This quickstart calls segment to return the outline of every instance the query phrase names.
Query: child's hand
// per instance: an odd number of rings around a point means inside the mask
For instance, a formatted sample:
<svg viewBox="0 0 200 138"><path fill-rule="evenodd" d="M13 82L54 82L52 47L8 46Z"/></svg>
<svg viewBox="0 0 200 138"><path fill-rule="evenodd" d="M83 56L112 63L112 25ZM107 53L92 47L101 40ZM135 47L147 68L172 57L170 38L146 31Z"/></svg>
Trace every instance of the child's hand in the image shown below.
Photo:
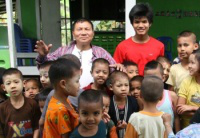
<svg viewBox="0 0 200 138"><path fill-rule="evenodd" d="M102 121L103 119L104 123L108 123L110 121L110 117L108 113L104 112L103 111Z"/></svg>
<svg viewBox="0 0 200 138"><path fill-rule="evenodd" d="M123 120L124 121L119 120L117 124L117 128L118 130L123 129L125 129L127 125L127 123Z"/></svg>
<svg viewBox="0 0 200 138"><path fill-rule="evenodd" d="M183 114L185 112L189 111L193 111L193 107L189 105L182 104L178 104L180 105L177 105L177 113L179 114Z"/></svg>
<svg viewBox="0 0 200 138"><path fill-rule="evenodd" d="M171 125L171 115L167 113L166 113L162 115L162 117L164 125Z"/></svg>

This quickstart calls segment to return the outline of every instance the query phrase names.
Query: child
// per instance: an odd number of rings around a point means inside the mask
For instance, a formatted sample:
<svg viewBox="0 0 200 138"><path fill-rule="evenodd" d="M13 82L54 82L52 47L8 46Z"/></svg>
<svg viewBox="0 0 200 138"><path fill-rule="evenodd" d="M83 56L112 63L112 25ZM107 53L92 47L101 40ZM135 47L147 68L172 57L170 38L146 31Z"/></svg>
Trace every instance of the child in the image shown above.
<svg viewBox="0 0 200 138"><path fill-rule="evenodd" d="M53 88L46 88L44 89L40 92L40 93L36 95L36 98L39 104L40 110L42 113L43 111L43 110L45 103L46 100L48 95L52 89Z"/></svg>
<svg viewBox="0 0 200 138"><path fill-rule="evenodd" d="M115 71L111 74L110 79L110 89L113 91L114 95L111 99L110 107L109 110L109 114L114 123L117 128L118 132L118 137L121 138L124 136L126 126L130 116L133 112L137 112L139 109L138 110L138 105L136 99L130 96L128 96L129 90L129 81L128 76L126 73L118 71Z"/></svg>
<svg viewBox="0 0 200 138"><path fill-rule="evenodd" d="M158 110L162 111L166 113L168 113L172 116L172 120L171 124L172 128L174 123L175 125L175 130L177 133L180 129L180 123L179 116L177 114L176 110L177 100L178 98L175 92L163 89L163 96L161 100L161 101L158 102L157 106ZM163 73L163 69L162 65L158 62L154 60L147 63L144 70L144 74L145 76L152 75L156 76L163 80L164 80Z"/></svg>
<svg viewBox="0 0 200 138"><path fill-rule="evenodd" d="M39 107L35 101L31 99L25 98L22 93L23 89L23 78L22 74L18 69L14 68L10 68L6 70L5 70L3 74L3 88L9 95L10 93L10 98L0 105L0 123L4 133L5 137L9 138L14 137L25 137L30 138L39 136L38 122L39 122L40 115L41 115Z"/></svg>
<svg viewBox="0 0 200 138"><path fill-rule="evenodd" d="M106 130L107 138L118 138L115 125L113 121L111 119L110 121L106 123ZM103 92L105 91L101 92L103 97L103 112L104 112L108 114L110 103L110 99L109 95L105 92Z"/></svg>
<svg viewBox="0 0 200 138"><path fill-rule="evenodd" d="M122 63L126 60L134 62L138 65L139 73L140 75L144 75L143 74L144 67L146 63L152 60L154 60L159 56L164 56L164 47L163 43L160 42L148 34L150 28L153 22L153 14L152 10L148 4L141 3L137 3L131 10L129 14L130 23L131 23L135 31L135 35L123 41L117 46L114 54L114 58L117 63Z"/></svg>
<svg viewBox="0 0 200 138"><path fill-rule="evenodd" d="M177 109L177 113L181 115L183 120L182 122L182 126L185 127L189 125L189 122L191 118L194 114L196 110L200 107L200 66L200 53L199 49L198 51L196 50L190 55L189 60L189 70L190 76L181 83L180 89L178 93L179 98L178 99Z"/></svg>
<svg viewBox="0 0 200 138"><path fill-rule="evenodd" d="M139 75L138 72L138 67L136 63L131 61L124 61L123 64L125 66L127 73L127 74L129 78L129 80L133 78L134 76Z"/></svg>
<svg viewBox="0 0 200 138"><path fill-rule="evenodd" d="M87 86L83 88L85 90L90 89L99 90L103 90L108 92L108 94L112 96L112 94L109 90L106 85L106 82L108 78L110 72L109 67L109 62L105 59L101 58L97 58L99 59L94 60L92 64L91 73L94 80L94 83L91 83Z"/></svg>
<svg viewBox="0 0 200 138"><path fill-rule="evenodd" d="M78 125L78 116L75 111L68 99L67 99L69 95L73 96L77 96L78 94L79 88L80 86L79 81L81 73L80 68L78 65L71 61L67 59L59 59L53 63L51 66L49 70L49 75L50 81L54 87L55 92L50 101L48 105L48 108L46 114L45 121L44 125L43 138L47 138L52 137L59 138L64 137L68 138L69 137L69 133Z"/></svg>
<svg viewBox="0 0 200 138"><path fill-rule="evenodd" d="M3 85L3 81L2 78L3 72L7 69L3 68L0 67L0 103L4 102L7 98L6 93L2 88L1 86Z"/></svg>
<svg viewBox="0 0 200 138"><path fill-rule="evenodd" d="M103 108L103 101L101 92L98 92L100 91L90 89L83 92L82 92L78 98L78 110L81 124L70 134L70 138L106 138L106 127L103 121L102 122Z"/></svg>
<svg viewBox="0 0 200 138"><path fill-rule="evenodd" d="M125 135L125 138L139 138L137 137L146 138L164 138L165 134L165 127L163 124L162 118L161 117L163 114L163 112L159 111L156 107L158 102L162 99L164 85L162 81L159 77L155 76L146 76L142 82L141 91L141 97L143 101L144 107L145 108L141 111L137 113L133 113L130 118L128 123Z"/></svg>
<svg viewBox="0 0 200 138"><path fill-rule="evenodd" d="M36 94L38 94L40 90L40 82L38 80L34 79L29 79L25 81L24 85L25 93L25 97L33 99L35 98Z"/></svg>
<svg viewBox="0 0 200 138"><path fill-rule="evenodd" d="M142 81L144 77L139 75L135 76L130 80L130 90L131 96L135 97L137 101L139 106L139 110L142 110L143 109L143 105L140 97L141 89L141 87Z"/></svg>
<svg viewBox="0 0 200 138"><path fill-rule="evenodd" d="M189 61L189 57L190 55L193 51L194 50L198 49L198 44L196 42L196 36L193 32L189 31L182 31L178 36L177 41L178 45L177 47L178 55L181 61L181 63L177 64L171 66L170 70L169 77L166 83L169 85L170 85L169 90L172 90L176 92L177 94L180 87L181 82L189 75L188 67Z"/></svg>
<svg viewBox="0 0 200 138"><path fill-rule="evenodd" d="M164 74L163 75L164 79L163 77L164 81L164 89L168 89L168 84L166 84L167 79L169 78L169 74L171 65L170 61L165 57L163 56L159 56L161 57L158 57L156 61L158 61L163 67Z"/></svg>
<svg viewBox="0 0 200 138"><path fill-rule="evenodd" d="M39 71L40 75L40 81L44 89L45 88L52 87L50 82L48 73L49 71L50 66L53 64L53 61L48 61L44 62L44 63L40 65Z"/></svg>

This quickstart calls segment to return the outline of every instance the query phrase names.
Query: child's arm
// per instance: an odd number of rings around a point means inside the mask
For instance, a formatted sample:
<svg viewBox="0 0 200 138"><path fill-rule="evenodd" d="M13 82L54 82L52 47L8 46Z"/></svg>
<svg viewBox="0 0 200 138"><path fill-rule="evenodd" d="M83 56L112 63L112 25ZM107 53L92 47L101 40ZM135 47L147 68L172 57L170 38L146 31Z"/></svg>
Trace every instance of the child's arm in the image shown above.
<svg viewBox="0 0 200 138"><path fill-rule="evenodd" d="M171 91L170 92L170 93L172 101L174 115L175 129L176 132L180 131L180 119L176 111L176 107L178 99L178 97L175 92Z"/></svg>
<svg viewBox="0 0 200 138"><path fill-rule="evenodd" d="M39 138L39 129L36 129L35 131L34 129L33 138Z"/></svg>
<svg viewBox="0 0 200 138"><path fill-rule="evenodd" d="M198 110L199 107L197 106L186 105L186 99L182 97L179 96L178 98L177 109L177 113L182 115L193 116L196 110Z"/></svg>

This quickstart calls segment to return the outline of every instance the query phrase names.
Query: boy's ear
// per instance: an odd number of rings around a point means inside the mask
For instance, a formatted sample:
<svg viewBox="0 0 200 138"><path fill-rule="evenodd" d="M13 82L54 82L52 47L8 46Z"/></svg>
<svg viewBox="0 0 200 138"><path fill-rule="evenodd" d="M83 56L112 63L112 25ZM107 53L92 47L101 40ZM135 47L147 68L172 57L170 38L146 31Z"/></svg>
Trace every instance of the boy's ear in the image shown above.
<svg viewBox="0 0 200 138"><path fill-rule="evenodd" d="M82 75L83 71L82 67L80 70L80 74Z"/></svg>
<svg viewBox="0 0 200 138"><path fill-rule="evenodd" d="M109 88L112 92L113 90L112 83L111 85L110 83Z"/></svg>
<svg viewBox="0 0 200 138"><path fill-rule="evenodd" d="M194 50L197 50L199 47L198 43L195 43L194 48Z"/></svg>
<svg viewBox="0 0 200 138"><path fill-rule="evenodd" d="M150 22L149 27L151 27L152 23L151 24Z"/></svg>
<svg viewBox="0 0 200 138"><path fill-rule="evenodd" d="M25 87L26 80L24 80L23 83L23 87Z"/></svg>
<svg viewBox="0 0 200 138"><path fill-rule="evenodd" d="M5 85L3 84L1 84L0 86L5 92L6 90L5 89Z"/></svg>
<svg viewBox="0 0 200 138"><path fill-rule="evenodd" d="M59 84L61 88L65 89L66 87L66 80L63 79L59 81Z"/></svg>

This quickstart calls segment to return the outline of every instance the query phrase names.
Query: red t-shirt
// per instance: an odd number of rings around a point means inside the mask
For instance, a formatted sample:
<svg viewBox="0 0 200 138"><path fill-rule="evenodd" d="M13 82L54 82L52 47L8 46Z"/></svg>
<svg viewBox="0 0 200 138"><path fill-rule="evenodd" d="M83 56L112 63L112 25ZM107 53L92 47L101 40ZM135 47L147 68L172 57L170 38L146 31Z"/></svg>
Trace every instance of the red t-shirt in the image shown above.
<svg viewBox="0 0 200 138"><path fill-rule="evenodd" d="M140 75L143 75L144 71L144 68L147 62L154 60L159 56L164 56L164 44L152 37L150 37L150 39L148 42L144 43L137 43L132 40L132 37L129 38L123 41L117 46L114 54L114 58L117 63L121 63L126 60L135 62L138 66Z"/></svg>

